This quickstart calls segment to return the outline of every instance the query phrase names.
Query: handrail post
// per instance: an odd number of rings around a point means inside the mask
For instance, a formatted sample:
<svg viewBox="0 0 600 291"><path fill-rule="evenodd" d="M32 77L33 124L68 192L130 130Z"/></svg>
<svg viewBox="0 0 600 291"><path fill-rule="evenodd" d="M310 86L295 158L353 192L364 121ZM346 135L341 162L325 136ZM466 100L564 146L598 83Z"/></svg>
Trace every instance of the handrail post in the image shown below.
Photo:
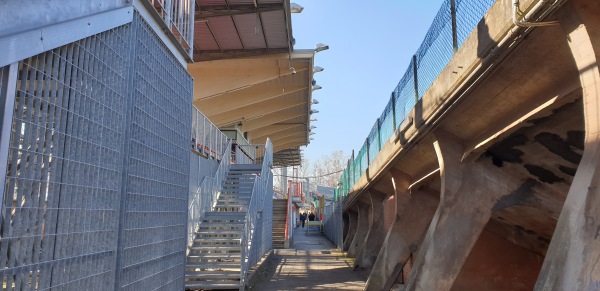
<svg viewBox="0 0 600 291"><path fill-rule="evenodd" d="M415 101L415 105L419 100L418 79L418 74L417 59L416 55L413 55L413 77L414 85Z"/></svg>
<svg viewBox="0 0 600 291"><path fill-rule="evenodd" d="M391 93L391 97L392 111L391 109L392 114L392 118L393 128L395 130L397 126L396 115L396 104L395 95L396 95L395 91Z"/></svg>
<svg viewBox="0 0 600 291"><path fill-rule="evenodd" d="M380 151L382 146L381 143L382 143L381 138L381 121L379 117L377 120L377 128L378 146L378 150Z"/></svg>
<svg viewBox="0 0 600 291"><path fill-rule="evenodd" d="M450 0L451 17L452 21L452 34L453 46L453 50L455 53L458 49L458 45L457 28L457 24L456 5L456 0Z"/></svg>

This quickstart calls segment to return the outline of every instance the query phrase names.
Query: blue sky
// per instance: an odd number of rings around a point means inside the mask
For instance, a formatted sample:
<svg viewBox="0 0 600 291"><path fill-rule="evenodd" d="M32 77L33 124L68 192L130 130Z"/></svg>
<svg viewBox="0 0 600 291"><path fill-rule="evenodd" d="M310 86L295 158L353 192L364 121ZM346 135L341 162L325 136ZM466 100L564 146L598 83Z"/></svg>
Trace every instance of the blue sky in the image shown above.
<svg viewBox="0 0 600 291"><path fill-rule="evenodd" d="M442 3L442 0L385 0L363 1L319 0L291 0L305 8L303 12L292 16L293 35L296 40L295 49L313 49L316 43L327 43L331 49L315 54L315 65L325 68L323 72L315 74L314 79L324 88L313 92L313 97L321 103L312 106L320 112L312 115L319 120L311 124L316 126L314 139L303 151L304 155L311 163L336 150L342 150L348 157L353 149L358 152L375 121L380 115L389 100L390 95L405 71Z"/></svg>

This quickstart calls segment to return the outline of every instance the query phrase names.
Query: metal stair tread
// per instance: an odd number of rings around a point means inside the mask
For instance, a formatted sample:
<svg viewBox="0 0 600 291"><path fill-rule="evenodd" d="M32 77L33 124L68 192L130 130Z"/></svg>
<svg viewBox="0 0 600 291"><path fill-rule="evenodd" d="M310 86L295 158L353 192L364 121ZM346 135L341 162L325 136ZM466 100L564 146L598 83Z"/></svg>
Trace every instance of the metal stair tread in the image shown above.
<svg viewBox="0 0 600 291"><path fill-rule="evenodd" d="M216 235L223 234L241 234L242 230L212 230L208 229L210 230L198 230L194 233L199 234L212 234Z"/></svg>
<svg viewBox="0 0 600 291"><path fill-rule="evenodd" d="M225 282L216 282L194 281L186 281L186 285L185 283L186 288L203 289L213 290L220 289L237 289L240 287L240 283L233 281L232 280L230 284L229 281Z"/></svg>
<svg viewBox="0 0 600 291"><path fill-rule="evenodd" d="M235 246L212 246L208 245L210 246L193 246L189 249L194 250L199 250L218 251L241 251L241 245Z"/></svg>
<svg viewBox="0 0 600 291"><path fill-rule="evenodd" d="M203 258L215 258L217 259L221 258L222 259L239 258L241 257L241 253L194 253L188 255L188 258L202 259Z"/></svg>
<svg viewBox="0 0 600 291"><path fill-rule="evenodd" d="M241 266L239 262L186 262L186 268L190 268L209 269L218 269L223 268L234 269L236 268L240 270Z"/></svg>

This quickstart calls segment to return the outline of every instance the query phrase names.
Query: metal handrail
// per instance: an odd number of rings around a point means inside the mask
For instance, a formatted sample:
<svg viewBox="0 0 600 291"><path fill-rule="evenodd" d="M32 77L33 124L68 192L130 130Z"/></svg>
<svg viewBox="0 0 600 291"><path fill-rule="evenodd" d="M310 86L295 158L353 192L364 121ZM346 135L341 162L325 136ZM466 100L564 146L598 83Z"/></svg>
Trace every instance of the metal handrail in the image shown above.
<svg viewBox="0 0 600 291"><path fill-rule="evenodd" d="M155 9L156 13L163 21L166 28L180 45L182 49L186 51L190 59L192 58L193 50L194 25L195 1L191 0L147 0L150 5Z"/></svg>
<svg viewBox="0 0 600 291"><path fill-rule="evenodd" d="M270 240L271 230L264 227L270 225L268 220L265 217L265 211L271 211L264 206L267 199L272 199L270 186L272 179L272 174L271 170L272 162L272 143L268 138L264 148L264 154L262 160L262 166L260 175L255 178L254 184L247 212L241 239L242 244L241 257L240 284L240 290L243 290L246 283L248 270L257 263L262 256L270 249Z"/></svg>
<svg viewBox="0 0 600 291"><path fill-rule="evenodd" d="M188 213L188 237L186 254L189 253L191 246L192 246L195 232L198 228L201 220L207 212L214 210L218 198L221 192L224 179L225 179L230 167L231 153L230 149L232 141L230 139L221 156L222 158L218 167L213 177L206 177L201 184L196 195L193 196L189 204Z"/></svg>

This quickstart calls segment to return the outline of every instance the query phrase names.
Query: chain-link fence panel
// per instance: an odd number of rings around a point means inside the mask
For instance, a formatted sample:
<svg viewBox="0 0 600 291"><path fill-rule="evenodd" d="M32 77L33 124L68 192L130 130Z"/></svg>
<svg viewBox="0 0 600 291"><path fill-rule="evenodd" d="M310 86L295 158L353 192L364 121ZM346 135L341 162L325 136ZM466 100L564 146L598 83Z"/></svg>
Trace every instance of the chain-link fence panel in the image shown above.
<svg viewBox="0 0 600 291"><path fill-rule="evenodd" d="M452 18L450 4L450 0L445 0L441 7L416 54L417 63L418 95L420 99L430 87L441 72L446 66L454 54L452 24Z"/></svg>
<svg viewBox="0 0 600 291"><path fill-rule="evenodd" d="M457 34L457 44L459 49L466 39L471 33L482 19L482 17L491 7L496 1L494 0L481 0L477 1L469 0L456 0L456 12Z"/></svg>

